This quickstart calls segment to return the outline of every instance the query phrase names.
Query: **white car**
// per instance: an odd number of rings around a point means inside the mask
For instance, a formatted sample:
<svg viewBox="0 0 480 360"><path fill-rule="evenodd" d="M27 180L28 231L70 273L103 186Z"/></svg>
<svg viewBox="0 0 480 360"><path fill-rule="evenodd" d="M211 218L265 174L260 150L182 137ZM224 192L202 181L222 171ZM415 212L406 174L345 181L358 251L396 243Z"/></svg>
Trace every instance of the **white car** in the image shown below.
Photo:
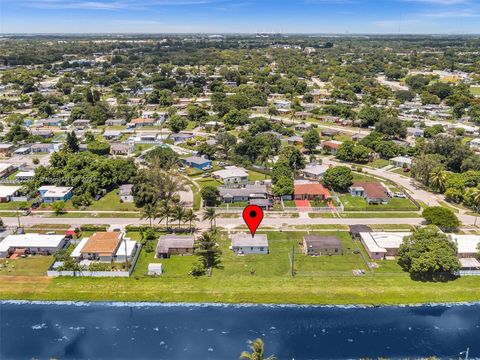
<svg viewBox="0 0 480 360"><path fill-rule="evenodd" d="M406 195L403 193L395 193L394 196L396 198L406 198Z"/></svg>

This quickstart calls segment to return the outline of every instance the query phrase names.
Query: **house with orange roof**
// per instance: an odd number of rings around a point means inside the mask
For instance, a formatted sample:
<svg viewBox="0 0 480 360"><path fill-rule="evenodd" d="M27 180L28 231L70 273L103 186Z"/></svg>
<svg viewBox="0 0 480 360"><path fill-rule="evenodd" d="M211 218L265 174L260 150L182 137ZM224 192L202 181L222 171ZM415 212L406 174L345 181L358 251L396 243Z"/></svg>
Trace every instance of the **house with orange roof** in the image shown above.
<svg viewBox="0 0 480 360"><path fill-rule="evenodd" d="M148 126L154 126L156 121L155 119L149 118L134 118L136 119L132 119L128 125L129 128L138 128Z"/></svg>
<svg viewBox="0 0 480 360"><path fill-rule="evenodd" d="M322 200L327 199L331 197L329 190L324 186L319 183L314 182L310 183L303 183L294 185L294 200Z"/></svg>
<svg viewBox="0 0 480 360"><path fill-rule="evenodd" d="M342 144L342 142L341 141L331 140L326 140L328 141L323 141L321 144L322 149L327 151L332 154L336 154L339 148Z"/></svg>
<svg viewBox="0 0 480 360"><path fill-rule="evenodd" d="M118 262L125 262L125 257L131 259L137 247L136 242L126 238L124 238L124 233L120 232L96 232L91 237L82 239L70 255L77 260L90 260L104 262L109 262L113 261Z"/></svg>

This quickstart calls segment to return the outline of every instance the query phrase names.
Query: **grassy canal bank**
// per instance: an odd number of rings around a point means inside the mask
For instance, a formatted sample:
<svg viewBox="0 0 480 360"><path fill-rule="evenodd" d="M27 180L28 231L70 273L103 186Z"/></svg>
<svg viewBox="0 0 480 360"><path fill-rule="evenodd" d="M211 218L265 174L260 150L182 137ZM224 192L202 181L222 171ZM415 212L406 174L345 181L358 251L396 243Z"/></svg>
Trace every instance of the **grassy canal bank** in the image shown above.
<svg viewBox="0 0 480 360"><path fill-rule="evenodd" d="M220 242L222 249L222 268L214 270L211 277L194 278L188 274L197 257L191 256L173 256L169 259L153 259L153 253L142 252L134 272L130 278L48 278L45 271L54 259L50 257L33 257L10 261L0 271L0 299L19 300L122 301L199 302L292 304L362 304L373 305L459 302L480 301L480 277L465 277L445 283L437 283L414 281L393 260L377 261L378 269L369 272L365 262L366 256L360 244L352 241L347 231L319 232L323 235L338 235L341 241L344 255L312 257L302 254L300 244L306 232L268 232L270 254L238 256L229 250L230 241L225 233ZM148 264L153 262L162 262L165 273L158 277L145 276ZM291 275L291 257L295 248L295 277ZM354 275L354 270L364 270L365 274L360 276ZM131 238L139 238L139 233L130 233Z"/></svg>

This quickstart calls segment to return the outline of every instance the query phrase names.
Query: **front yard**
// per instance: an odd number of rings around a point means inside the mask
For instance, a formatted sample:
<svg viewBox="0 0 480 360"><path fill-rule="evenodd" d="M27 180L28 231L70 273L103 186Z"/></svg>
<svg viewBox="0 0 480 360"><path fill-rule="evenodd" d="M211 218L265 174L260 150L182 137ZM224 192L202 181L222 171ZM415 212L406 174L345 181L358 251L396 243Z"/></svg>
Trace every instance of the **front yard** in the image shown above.
<svg viewBox="0 0 480 360"><path fill-rule="evenodd" d="M362 197L355 197L348 194L343 194L338 196L345 207L345 211L414 211L418 210L416 206L407 198L389 198L388 204L383 205L379 204L379 205L368 204L366 200Z"/></svg>

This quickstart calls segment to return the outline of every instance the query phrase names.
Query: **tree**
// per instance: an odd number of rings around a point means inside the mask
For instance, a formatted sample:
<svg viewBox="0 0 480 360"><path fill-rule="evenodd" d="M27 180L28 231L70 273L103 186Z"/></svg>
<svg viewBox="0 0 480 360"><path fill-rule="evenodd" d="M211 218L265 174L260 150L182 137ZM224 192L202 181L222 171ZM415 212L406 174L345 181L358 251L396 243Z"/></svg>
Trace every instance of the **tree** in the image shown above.
<svg viewBox="0 0 480 360"><path fill-rule="evenodd" d="M158 210L155 204L150 203L146 203L142 209L141 214L141 219L148 219L150 224L150 227L152 227L152 220L154 220L157 218L158 214Z"/></svg>
<svg viewBox="0 0 480 360"><path fill-rule="evenodd" d="M378 121L375 126L376 131L384 134L390 138L405 138L407 134L406 126L404 122L397 118L393 117L386 117Z"/></svg>
<svg viewBox="0 0 480 360"><path fill-rule="evenodd" d="M273 355L266 358L264 354L264 344L262 340L263 339L258 338L255 340L250 342L250 343L249 347L251 352L243 351L240 356L240 359L249 360L276 360L277 358Z"/></svg>
<svg viewBox="0 0 480 360"><path fill-rule="evenodd" d="M110 152L110 145L108 142L104 141L99 141L95 140L87 144L87 150L94 154L99 155L108 155Z"/></svg>
<svg viewBox="0 0 480 360"><path fill-rule="evenodd" d="M210 276L213 268L218 268L221 262L220 255L221 257L221 251L218 245L217 233L213 231L203 233L199 239L195 242L194 251L195 255L199 256L203 267L207 272Z"/></svg>
<svg viewBox="0 0 480 360"><path fill-rule="evenodd" d="M168 121L168 126L170 130L174 133L177 133L187 128L188 124L188 120L183 117L177 115L171 116Z"/></svg>
<svg viewBox="0 0 480 360"><path fill-rule="evenodd" d="M275 196L279 196L290 195L294 193L294 182L292 177L287 177L283 176L274 184L273 188L273 192Z"/></svg>
<svg viewBox="0 0 480 360"><path fill-rule="evenodd" d="M353 175L350 168L343 166L338 166L336 167L332 167L327 170L325 174L323 179L324 185L336 191L342 192L346 192L353 182Z"/></svg>
<svg viewBox="0 0 480 360"><path fill-rule="evenodd" d="M320 143L320 137L318 131L315 129L311 129L303 136L303 140L305 148L309 150L311 154Z"/></svg>
<svg viewBox="0 0 480 360"><path fill-rule="evenodd" d="M447 175L443 168L444 167L439 166L439 167L434 168L430 174L430 186L435 190L442 193L445 191L445 184L447 177Z"/></svg>
<svg viewBox="0 0 480 360"><path fill-rule="evenodd" d="M460 263L457 257L457 248L455 243L446 235L435 229L426 227L418 229L411 235L405 237L399 249L399 258L398 263L404 270L409 272L413 278L425 280L429 279L434 280L443 280L451 278L455 272L460 269Z"/></svg>
<svg viewBox="0 0 480 360"><path fill-rule="evenodd" d="M358 115L358 116L361 120L361 126L363 127L367 127L375 125L381 118L383 114L382 110L376 107L370 106L364 106L360 111Z"/></svg>
<svg viewBox="0 0 480 360"><path fill-rule="evenodd" d="M193 231L192 223L199 220L198 216L195 213L193 209L186 209L184 217L185 221L189 222L189 230L191 234Z"/></svg>
<svg viewBox="0 0 480 360"><path fill-rule="evenodd" d="M73 131L69 133L67 132L66 142L65 145L65 149L71 152L78 152L79 150L79 144L78 139L75 133Z"/></svg>
<svg viewBox="0 0 480 360"><path fill-rule="evenodd" d="M429 188L430 184L431 174L433 170L438 168L442 166L442 159L441 155L435 154L428 154L415 157L411 171L412 177Z"/></svg>
<svg viewBox="0 0 480 360"><path fill-rule="evenodd" d="M180 205L176 205L173 209L172 214L172 220L177 220L178 222L178 229L180 232L181 222L184 220L185 216L185 208Z"/></svg>
<svg viewBox="0 0 480 360"><path fill-rule="evenodd" d="M218 214L214 208L209 207L209 208L206 209L203 216L203 220L207 220L210 221L210 227L212 231L214 227L215 222L216 224L216 219L218 216Z"/></svg>
<svg viewBox="0 0 480 360"><path fill-rule="evenodd" d="M218 205L218 199L220 195L218 188L215 186L205 186L201 191L201 196L205 204L205 206L210 206L210 207Z"/></svg>
<svg viewBox="0 0 480 360"><path fill-rule="evenodd" d="M160 220L160 222L164 220L165 218L166 222L166 228L168 231L169 219L172 217L173 213L173 209L169 200L163 200L159 202L158 211L158 217Z"/></svg>
<svg viewBox="0 0 480 360"><path fill-rule="evenodd" d="M56 215L60 215L64 213L66 205L64 201L58 201L53 203L52 204L52 208L55 214Z"/></svg>
<svg viewBox="0 0 480 360"><path fill-rule="evenodd" d="M422 215L425 219L428 224L432 224L437 226L444 231L448 232L455 231L461 224L457 217L452 210L439 206L429 207L423 210Z"/></svg>
<svg viewBox="0 0 480 360"><path fill-rule="evenodd" d="M287 163L289 168L295 171L301 170L301 169L305 168L306 163L303 155L299 149L293 145L285 145L280 149L279 156L279 161L277 162L283 161Z"/></svg>
<svg viewBox="0 0 480 360"><path fill-rule="evenodd" d="M165 147L159 146L161 147L156 147L146 153L145 158L148 161L153 163L153 162L161 168L167 170L171 169L174 165L178 163L179 159L178 155L169 147Z"/></svg>

